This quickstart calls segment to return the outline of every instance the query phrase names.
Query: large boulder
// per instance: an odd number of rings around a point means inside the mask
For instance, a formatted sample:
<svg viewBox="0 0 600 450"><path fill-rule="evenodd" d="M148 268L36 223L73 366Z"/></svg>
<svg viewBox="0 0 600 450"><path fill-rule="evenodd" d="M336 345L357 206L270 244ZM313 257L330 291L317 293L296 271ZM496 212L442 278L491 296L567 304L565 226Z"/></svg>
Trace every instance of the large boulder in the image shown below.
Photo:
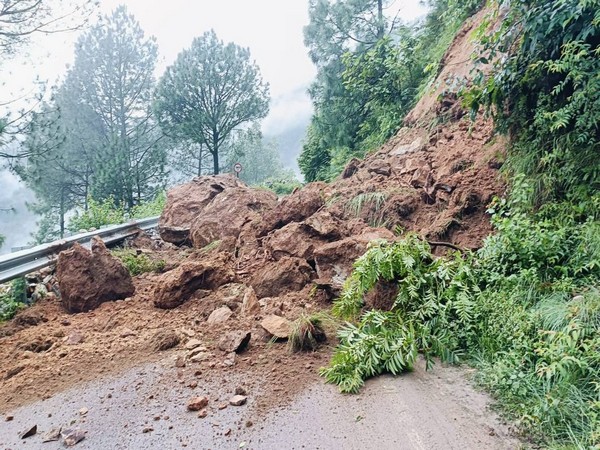
<svg viewBox="0 0 600 450"><path fill-rule="evenodd" d="M264 216L261 235L265 235L271 231L282 227L291 222L300 222L312 215L324 205L325 192L328 188L326 184L321 182L316 182L308 184L301 189L283 198L279 204Z"/></svg>
<svg viewBox="0 0 600 450"><path fill-rule="evenodd" d="M338 292L343 286L345 280L352 272L353 265L357 258L365 253L370 243L377 240L384 240L391 241L395 239L394 234L389 230L382 228L373 228L367 227L359 235L326 244L316 249L314 253L317 275L320 284L329 284L332 288L334 292Z"/></svg>
<svg viewBox="0 0 600 450"><path fill-rule="evenodd" d="M314 259L314 249L326 243L341 238L345 232L345 227L341 221L325 211L320 211L308 218L302 222L292 222L282 227L271 232L265 241L265 246L276 260L284 256L291 256L301 258L310 261Z"/></svg>
<svg viewBox="0 0 600 450"><path fill-rule="evenodd" d="M276 297L291 291L299 291L309 282L313 276L314 272L309 264L303 259L285 256L279 260L270 262L255 272L250 283L259 298L268 297Z"/></svg>
<svg viewBox="0 0 600 450"><path fill-rule="evenodd" d="M320 240L312 235L309 228L304 223L292 222L279 229L272 232L268 237L265 243L265 246L274 258L278 260L285 256L291 256L308 260L313 258L314 249L325 242Z"/></svg>
<svg viewBox="0 0 600 450"><path fill-rule="evenodd" d="M166 309L171 309L179 306L188 300L194 292L200 289L213 290L227 283L234 281L235 277L235 273L233 269L233 264L229 253L220 253L202 261L193 261L185 262L175 269L162 275L156 286L154 293L154 305L159 308Z"/></svg>
<svg viewBox="0 0 600 450"><path fill-rule="evenodd" d="M267 190L249 188L242 185L227 189L213 200L194 221L191 226L190 235L193 246L200 249L215 241L228 237L237 238L245 224L261 219L262 214L271 209L277 204L277 198L275 194Z"/></svg>
<svg viewBox="0 0 600 450"><path fill-rule="evenodd" d="M121 299L131 296L135 290L130 274L118 259L112 256L100 238L94 237L92 241L91 252L76 242L71 249L59 253L56 272L60 288L62 303L66 310L72 313L88 311L95 309L103 302Z"/></svg>
<svg viewBox="0 0 600 450"><path fill-rule="evenodd" d="M179 245L189 240L190 227L194 221L211 202L214 198L229 188L233 188L244 185L232 175L218 175L214 176L195 177L191 182L174 187L168 191L166 204L159 221L159 230L162 240Z"/></svg>

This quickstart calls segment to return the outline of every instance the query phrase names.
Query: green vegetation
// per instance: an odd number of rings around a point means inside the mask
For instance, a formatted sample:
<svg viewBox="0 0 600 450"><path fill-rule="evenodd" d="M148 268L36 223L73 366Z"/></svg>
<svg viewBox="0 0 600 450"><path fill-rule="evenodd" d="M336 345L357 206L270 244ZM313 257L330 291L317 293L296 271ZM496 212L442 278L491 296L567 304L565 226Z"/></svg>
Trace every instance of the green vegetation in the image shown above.
<svg viewBox="0 0 600 450"><path fill-rule="evenodd" d="M369 225L375 227L384 227L386 224L382 208L389 195L385 192L370 192L368 193L359 194L348 201L345 206L346 213L354 217L360 217L364 209L367 208L366 220Z"/></svg>
<svg viewBox="0 0 600 450"><path fill-rule="evenodd" d="M18 278L5 285L0 285L0 322L12 319L16 314L17 312L26 307L26 282L24 278Z"/></svg>
<svg viewBox="0 0 600 450"><path fill-rule="evenodd" d="M305 41L318 72L317 77L310 90L315 110L298 162L306 181L331 180L339 175L346 163L353 157L362 157L383 143L398 130L405 115L436 78L442 57L465 18L474 13L483 2L479 0L460 1L452 0L429 0L430 12L424 20L412 25L400 24L396 17L385 15L392 10L393 2L380 0L339 1L325 0L311 0L309 6L310 24L304 29Z"/></svg>
<svg viewBox="0 0 600 450"><path fill-rule="evenodd" d="M397 243L376 245L355 263L355 268L334 308L335 315L353 321L339 332L340 345L329 367L321 371L328 381L338 384L343 392L356 392L367 378L384 372L399 373L412 367L420 351L431 365L434 355L447 362L467 361L480 368L479 381L496 395L506 411L529 432L554 444L570 442L583 448L597 442L600 422L597 382L600 378L600 333L600 293L596 288L600 280L600 227L598 215L582 219L574 214L556 214L556 205L550 205L533 216L523 213L518 202L498 201L493 218L497 233L487 239L479 253L464 256L457 254L447 258L433 258L427 243L412 235ZM393 281L399 288L390 311L367 311L361 315L364 295L380 280Z"/></svg>
<svg viewBox="0 0 600 450"><path fill-rule="evenodd" d="M312 315L303 315L293 322L288 341L288 349L293 353L304 351L315 351L321 343L325 342L327 338L323 326L323 322L329 319L323 314L314 314Z"/></svg>
<svg viewBox="0 0 600 450"><path fill-rule="evenodd" d="M123 204L115 205L114 199L110 197L100 203L91 198L88 201L88 210L81 212L77 211L69 221L68 229L72 232L76 233L80 230L89 230L93 228L97 229L103 226L120 224L132 219L140 219L160 215L166 203L166 196L163 191L152 201L142 203L137 205L128 212Z"/></svg>
<svg viewBox="0 0 600 450"><path fill-rule="evenodd" d="M587 0L569 1L532 0L511 3L498 29L493 33L486 32L498 5L492 4L493 13L479 30L484 52L477 57L482 64L492 61L492 72L480 74L473 86L461 94L476 113L483 105L494 117L499 131L506 132L512 140L503 170L511 185L507 198L494 200L489 208L495 232L476 253L457 254L435 259L427 243L412 235L394 244L378 243L356 262L354 271L334 307L334 313L350 322L339 332L340 344L329 366L321 373L345 392L356 392L367 378L383 372L398 373L411 368L421 352L430 365L435 356L446 362L467 362L478 368L477 380L496 397L502 410L545 448L597 448L600 436L600 170L596 160L600 144L598 124L600 105L600 2ZM391 282L398 287L389 311L365 310L364 297L381 282ZM429 14L430 25L436 15Z"/></svg>
<svg viewBox="0 0 600 450"><path fill-rule="evenodd" d="M481 57L484 62L495 60L493 76L480 75L478 86L467 93L466 99L476 111L482 104L492 113L500 129L515 137L508 161L510 175L525 173L533 187L529 201L533 209L547 202L566 200L572 203L579 203L597 192L600 185L600 167L596 161L600 147L600 132L598 126L600 118L600 2L596 0L531 0L513 5L497 32L487 37L484 32L487 22L481 25L481 39L485 50ZM507 58L496 57L507 52Z"/></svg>
<svg viewBox="0 0 600 450"><path fill-rule="evenodd" d="M139 253L135 250L127 249L116 249L111 251L111 254L119 259L127 269L132 277L148 272L161 272L164 270L166 263L164 260L154 260L144 253Z"/></svg>

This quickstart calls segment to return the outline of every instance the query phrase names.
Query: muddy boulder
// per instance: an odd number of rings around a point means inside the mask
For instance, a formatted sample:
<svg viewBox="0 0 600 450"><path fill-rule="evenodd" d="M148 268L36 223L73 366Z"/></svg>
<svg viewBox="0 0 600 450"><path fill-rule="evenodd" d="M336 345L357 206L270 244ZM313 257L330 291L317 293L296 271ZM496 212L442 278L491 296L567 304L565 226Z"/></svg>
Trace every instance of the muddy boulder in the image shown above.
<svg viewBox="0 0 600 450"><path fill-rule="evenodd" d="M100 238L93 237L91 252L77 243L70 249L60 253L58 258L56 271L63 305L67 311L74 313L88 311L95 309L103 302L123 299L132 295L135 291L130 274L120 261L112 256Z"/></svg>
<svg viewBox="0 0 600 450"><path fill-rule="evenodd" d="M216 197L227 189L239 187L242 183L230 175L196 177L191 182L174 187L167 192L167 201L159 221L159 230L161 237L164 241L173 243L178 245L188 241L191 226L194 221L212 201Z"/></svg>
<svg viewBox="0 0 600 450"><path fill-rule="evenodd" d="M345 280L351 273L353 265L356 259L365 253L368 247L369 243L381 239L391 241L395 239L394 234L389 230L382 228L373 228L367 227L359 235L326 244L316 249L314 254L317 274L320 283L329 283L333 289L334 292L338 292L342 287Z"/></svg>
<svg viewBox="0 0 600 450"><path fill-rule="evenodd" d="M164 309L171 309L181 305L191 297L194 292L200 289L213 290L227 283L234 281L235 275L232 262L229 254L225 253L220 253L204 260L200 261L193 261L185 262L175 269L164 274L156 285L154 293L154 305L159 308Z"/></svg>
<svg viewBox="0 0 600 450"><path fill-rule="evenodd" d="M327 243L341 238L346 231L343 223L326 211L320 211L301 222L292 222L282 227L271 232L265 241L265 246L271 254L277 260L284 256L292 256L312 261L315 248Z"/></svg>
<svg viewBox="0 0 600 450"><path fill-rule="evenodd" d="M316 182L308 184L302 188L285 197L269 212L264 216L263 221L261 235L265 235L272 230L280 228L291 222L300 222L312 215L324 205L325 191L328 189L326 184L321 182Z"/></svg>
<svg viewBox="0 0 600 450"><path fill-rule="evenodd" d="M243 185L227 189L213 200L193 222L190 231L191 240L195 248L202 248L211 243L229 237L238 238L243 226L256 220L260 220L263 214L274 207L277 203L277 198L275 194L269 191L250 188Z"/></svg>
<svg viewBox="0 0 600 450"><path fill-rule="evenodd" d="M290 256L305 259L311 259L315 248L325 243L317 237L315 237L310 228L303 223L292 222L279 229L272 232L268 237L264 245L275 259L278 260L285 256Z"/></svg>
<svg viewBox="0 0 600 450"><path fill-rule="evenodd" d="M299 291L310 281L314 274L314 272L310 265L303 259L285 256L279 260L268 263L256 272L252 278L250 283L259 298L268 297L276 297L282 294L292 291Z"/></svg>

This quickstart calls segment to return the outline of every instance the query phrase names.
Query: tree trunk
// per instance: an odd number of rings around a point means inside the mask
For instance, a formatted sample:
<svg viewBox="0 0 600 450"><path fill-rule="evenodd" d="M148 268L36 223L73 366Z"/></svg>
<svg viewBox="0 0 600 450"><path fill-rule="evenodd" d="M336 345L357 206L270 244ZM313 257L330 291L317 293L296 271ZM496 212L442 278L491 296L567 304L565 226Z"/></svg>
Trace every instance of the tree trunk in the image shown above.
<svg viewBox="0 0 600 450"><path fill-rule="evenodd" d="M64 188L61 188L60 209L59 213L60 215L60 239L64 238L65 224L65 205L64 192Z"/></svg>
<svg viewBox="0 0 600 450"><path fill-rule="evenodd" d="M378 40L383 39L385 32L384 28L383 11L383 0L378 0L378 11L377 22L378 20L377 27L377 38Z"/></svg>
<svg viewBox="0 0 600 450"><path fill-rule="evenodd" d="M219 173L219 167L218 140L219 136L217 131L213 129L213 150L212 148L213 161L214 175L218 175Z"/></svg>
<svg viewBox="0 0 600 450"><path fill-rule="evenodd" d="M203 149L202 144L199 144L198 159L198 168L197 175L199 178L202 174L202 155Z"/></svg>

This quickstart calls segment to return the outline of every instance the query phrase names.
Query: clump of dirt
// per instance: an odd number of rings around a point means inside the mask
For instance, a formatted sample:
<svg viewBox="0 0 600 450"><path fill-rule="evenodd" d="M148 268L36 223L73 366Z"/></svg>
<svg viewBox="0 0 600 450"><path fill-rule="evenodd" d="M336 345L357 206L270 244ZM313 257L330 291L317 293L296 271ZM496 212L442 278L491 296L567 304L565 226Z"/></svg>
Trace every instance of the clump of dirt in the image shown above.
<svg viewBox="0 0 600 450"><path fill-rule="evenodd" d="M156 351L161 351L168 350L175 347L180 343L181 339L179 335L175 332L171 330L160 330L154 334L150 340L150 344L152 348Z"/></svg>
<svg viewBox="0 0 600 450"><path fill-rule="evenodd" d="M259 324L269 314L292 320L329 308L332 298L338 294L355 261L375 239L394 240L411 231L432 242L438 255L448 251L448 244L461 249L477 249L492 230L485 208L493 197L503 193L504 186L497 172L503 158L504 141L493 133L492 122L480 116L474 123L465 114L456 96L446 91L441 97L435 91L423 99L408 118L408 125L384 146L361 161L352 159L338 179L331 183L312 183L276 202L269 193L256 193L231 176L203 177L171 190L159 228L164 241L141 236L129 244L165 263L164 274L148 273L132 278L136 293L122 300L101 303L95 310L72 315L65 311L58 296L48 295L11 323L0 326L0 411L48 396L80 382L123 371L141 362L162 358L174 352L180 355L175 363L181 377L210 377L229 370L241 373L250 368L264 368L266 380L273 383L272 397L280 403L284 394L291 394L314 378L315 369L326 362L329 352L327 347L310 354L288 355L285 344L270 344L271 337ZM468 24L445 56L448 67L458 67L473 48L469 36L474 25ZM222 350L218 345L229 332L252 335L246 349L239 354ZM394 289L382 283L366 301L373 307L387 309L395 297ZM243 210L236 217L235 204ZM79 339L69 339L75 332ZM448 76L446 68L440 76Z"/></svg>

